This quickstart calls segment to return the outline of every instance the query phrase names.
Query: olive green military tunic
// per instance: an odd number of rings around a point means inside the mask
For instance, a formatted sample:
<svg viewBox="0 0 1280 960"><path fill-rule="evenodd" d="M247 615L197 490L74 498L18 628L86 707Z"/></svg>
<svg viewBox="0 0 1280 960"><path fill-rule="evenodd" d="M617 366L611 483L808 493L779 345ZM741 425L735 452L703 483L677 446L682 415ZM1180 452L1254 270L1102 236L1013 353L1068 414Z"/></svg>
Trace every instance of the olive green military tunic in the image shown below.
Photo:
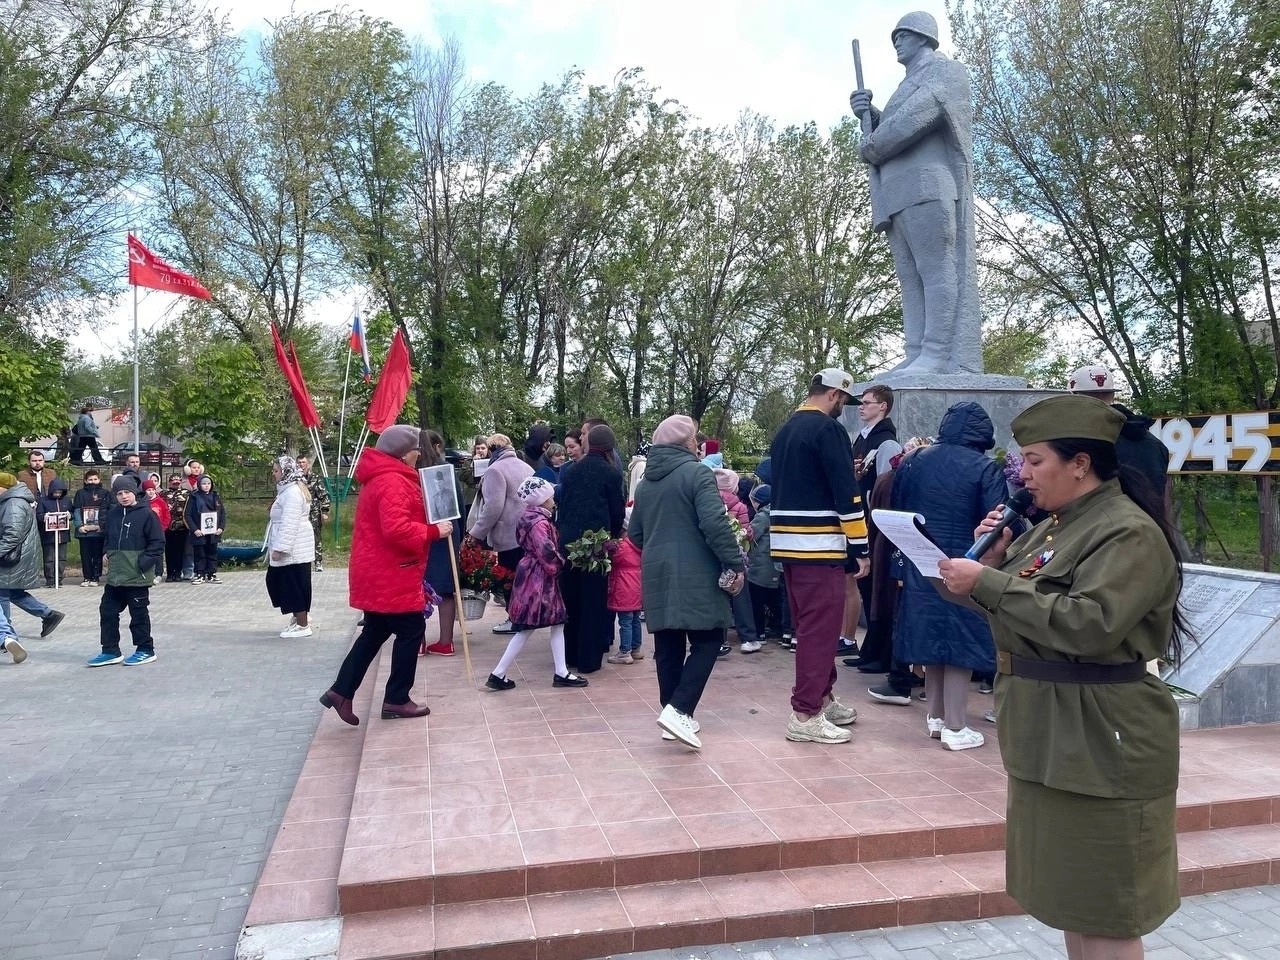
<svg viewBox="0 0 1280 960"><path fill-rule="evenodd" d="M1138 937L1156 928L1179 906L1175 830L1179 748L1178 712L1170 692L1158 678L1108 684L1041 681L1000 674L996 687L1001 754L1009 779L1006 856L1007 890L1029 913L1049 925L1066 931L1116 937ZM1113 664L1154 660L1167 652L1179 587L1175 561L1158 526L1122 490L1114 478L1049 517L1012 543L1000 568L984 568L971 596L989 615L997 650L1028 659Z"/></svg>

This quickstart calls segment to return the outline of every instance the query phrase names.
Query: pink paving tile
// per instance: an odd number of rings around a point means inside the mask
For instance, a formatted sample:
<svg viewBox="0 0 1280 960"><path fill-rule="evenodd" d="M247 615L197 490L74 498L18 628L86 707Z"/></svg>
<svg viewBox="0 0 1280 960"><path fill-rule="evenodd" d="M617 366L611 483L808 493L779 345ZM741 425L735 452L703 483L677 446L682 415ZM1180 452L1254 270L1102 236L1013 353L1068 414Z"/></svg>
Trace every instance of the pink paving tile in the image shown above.
<svg viewBox="0 0 1280 960"><path fill-rule="evenodd" d="M611 855L611 848L602 830L597 824L586 826L551 828L520 832L519 837L526 864L534 864L606 858Z"/></svg>
<svg viewBox="0 0 1280 960"><path fill-rule="evenodd" d="M529 896L528 905L536 936L541 938L561 936L583 930L590 931L629 928L630 924L617 890L580 890L569 893L554 893Z"/></svg>
<svg viewBox="0 0 1280 960"><path fill-rule="evenodd" d="M824 866L784 870L785 876L807 902L816 906L842 905L893 900L894 896L863 866L840 864Z"/></svg>
<svg viewBox="0 0 1280 960"><path fill-rule="evenodd" d="M410 766L400 766L363 769L360 774L356 788L357 793L405 788L424 789L428 786L432 779L431 767L425 764Z"/></svg>
<svg viewBox="0 0 1280 960"><path fill-rule="evenodd" d="M654 786L661 790L695 787L724 786L723 780L710 768L702 764L687 764L689 765L650 766L642 768Z"/></svg>
<svg viewBox="0 0 1280 960"><path fill-rule="evenodd" d="M586 732L557 735L555 739L563 752L569 754L583 752L616 749L623 745L621 740L615 735L610 733Z"/></svg>
<svg viewBox="0 0 1280 960"><path fill-rule="evenodd" d="M635 933L634 950L670 949L698 943L723 943L724 923L718 904L699 881L681 881L634 887L622 887L617 892Z"/></svg>
<svg viewBox="0 0 1280 960"><path fill-rule="evenodd" d="M755 809L755 814L778 838L785 841L803 839L847 837L857 837L844 819L824 805L812 804L800 807L773 809Z"/></svg>
<svg viewBox="0 0 1280 960"><path fill-rule="evenodd" d="M990 809L966 796L957 795L908 798L902 799L903 805L935 827L947 827L991 824L998 819Z"/></svg>
<svg viewBox="0 0 1280 960"><path fill-rule="evenodd" d="M835 753L830 747L808 744L808 746L826 750L826 754L804 756L800 757L782 758L775 760L776 765L782 769L786 775L801 782L822 778L852 776L852 772Z"/></svg>
<svg viewBox="0 0 1280 960"><path fill-rule="evenodd" d="M553 802L537 801L522 802L511 804L511 811L514 815L516 827L521 832L558 827L569 827L595 825L596 816L591 803L582 797L559 799Z"/></svg>
<svg viewBox="0 0 1280 960"><path fill-rule="evenodd" d="M1280 824L1265 824L1237 827L1227 831L1227 839L1264 857L1275 859L1280 858Z"/></svg>
<svg viewBox="0 0 1280 960"><path fill-rule="evenodd" d="M524 865L524 857L518 834L507 834L446 839L437 839L433 841L434 868L437 875L448 873L472 873Z"/></svg>
<svg viewBox="0 0 1280 960"><path fill-rule="evenodd" d="M538 776L552 776L570 773L572 769L561 754L549 755L516 757L504 757L499 760L500 775L504 778L522 778Z"/></svg>
<svg viewBox="0 0 1280 960"><path fill-rule="evenodd" d="M708 893L726 916L755 916L773 913L785 913L813 907L785 875L778 870L739 876L716 876L703 878L702 883Z"/></svg>
<svg viewBox="0 0 1280 960"><path fill-rule="evenodd" d="M1176 839L1179 856L1203 867L1218 866L1226 864L1256 861L1261 855L1258 851L1237 841L1232 830L1230 837L1219 831L1209 831L1182 835Z"/></svg>
<svg viewBox="0 0 1280 960"><path fill-rule="evenodd" d="M431 791L425 785L420 787L391 789L371 791L357 791L350 803L349 814L353 817L367 817L427 811L432 808Z"/></svg>
<svg viewBox="0 0 1280 960"><path fill-rule="evenodd" d="M870 800L885 800L891 797L883 789L862 776L850 774L846 776L831 776L818 779L800 779L801 784L823 803L843 803Z"/></svg>
<svg viewBox="0 0 1280 960"><path fill-rule="evenodd" d="M969 883L973 887L983 892L999 892L1005 890L1005 853L1002 849L993 851L955 854L947 856L946 865Z"/></svg>
<svg viewBox="0 0 1280 960"><path fill-rule="evenodd" d="M552 718L547 720L547 724L553 736L561 737L572 735L603 734L611 731L609 724L603 717L595 716Z"/></svg>
<svg viewBox="0 0 1280 960"><path fill-rule="evenodd" d="M345 838L345 845L349 847L418 842L432 839L431 813L424 811L351 819Z"/></svg>
<svg viewBox="0 0 1280 960"><path fill-rule="evenodd" d="M781 781L733 784L733 790L752 810L760 810L807 806L821 803L802 784L792 780Z"/></svg>
<svg viewBox="0 0 1280 960"><path fill-rule="evenodd" d="M338 875L338 868L342 858L342 846L332 846L283 851L273 851L263 869L259 882L264 884L283 883L313 880L335 879Z"/></svg>
<svg viewBox="0 0 1280 960"><path fill-rule="evenodd" d="M433 783L429 793L428 809L435 810L452 809L460 807L497 804L508 800L506 787L501 779L474 783L454 784Z"/></svg>
<svg viewBox="0 0 1280 960"><path fill-rule="evenodd" d="M890 796L898 799L920 797L956 795L960 792L930 774L919 771L909 773L870 773L866 775L867 779Z"/></svg>
<svg viewBox="0 0 1280 960"><path fill-rule="evenodd" d="M522 778L510 778L505 781L507 795L512 803L538 801L542 802L581 797L582 795L577 779L571 773L547 776Z"/></svg>
<svg viewBox="0 0 1280 960"><path fill-rule="evenodd" d="M394 767L418 765L423 764L429 754L418 748L401 748L370 749L365 751L360 759L360 768L366 770L384 767ZM434 755L434 747L429 753Z"/></svg>
<svg viewBox="0 0 1280 960"><path fill-rule="evenodd" d="M612 771L579 771L577 774L582 791L585 796L592 799L604 797L625 796L635 792L653 789L651 781L642 772Z"/></svg>
<svg viewBox="0 0 1280 960"><path fill-rule="evenodd" d="M978 888L936 858L905 860L863 863L869 873L892 894L901 900L928 898L950 895L975 893Z"/></svg>
<svg viewBox="0 0 1280 960"><path fill-rule="evenodd" d="M495 744L496 756L504 759L543 756L561 756L562 751L554 736L549 735L514 739L498 739Z"/></svg>
<svg viewBox="0 0 1280 960"><path fill-rule="evenodd" d="M607 823L602 823L600 827L615 856L626 857L642 854L671 853L695 850L694 842L680 820L674 817L660 819Z"/></svg>
<svg viewBox="0 0 1280 960"><path fill-rule="evenodd" d="M430 767L430 781L432 785L451 783L473 783L496 779L502 776L498 761L488 759L476 761L445 763L440 764L432 763ZM563 772L558 770L550 772ZM532 761L520 761L523 763Z"/></svg>
<svg viewBox="0 0 1280 960"><path fill-rule="evenodd" d="M662 794L657 789L651 788L632 794L593 798L591 804L597 821L602 824L631 821L646 821L671 817L673 812Z"/></svg>
<svg viewBox="0 0 1280 960"><path fill-rule="evenodd" d="M471 742L448 742L431 745L427 755L432 766L447 763L479 761L495 757L495 745L487 740ZM499 742L498 749L503 745Z"/></svg>
<svg viewBox="0 0 1280 960"><path fill-rule="evenodd" d="M731 785L786 780L791 779L787 773L774 762L757 755L756 759L746 759L726 761L714 760L707 764L723 782Z"/></svg>
<svg viewBox="0 0 1280 960"><path fill-rule="evenodd" d="M292 799L285 810L284 821L291 822L315 821L347 817L352 807L352 800L350 794L340 796L304 797Z"/></svg>
<svg viewBox="0 0 1280 960"><path fill-rule="evenodd" d="M682 817L682 823L700 851L701 874L705 876L749 871L778 869L781 864L780 843L771 829L752 813L732 813Z"/></svg>
<svg viewBox="0 0 1280 960"><path fill-rule="evenodd" d="M683 817L704 814L749 813L749 808L731 787L725 785L663 789L662 793L669 806L679 816Z"/></svg>
<svg viewBox="0 0 1280 960"><path fill-rule="evenodd" d="M442 840L468 837L491 836L516 833L517 829L510 804L497 804L432 811L431 826L433 838Z"/></svg>
<svg viewBox="0 0 1280 960"><path fill-rule="evenodd" d="M318 847L341 846L347 833L347 822L344 818L318 821L286 822L282 823L272 846L272 852Z"/></svg>
<svg viewBox="0 0 1280 960"><path fill-rule="evenodd" d="M325 879L271 884L258 884L245 919L245 925L289 922L308 919L318 919L336 915L338 911L337 889L332 879Z"/></svg>
<svg viewBox="0 0 1280 960"><path fill-rule="evenodd" d="M368 915L357 914L344 918L339 953L345 960L366 960L372 958L391 956L402 957L430 957L435 948L433 910L429 907L414 907Z"/></svg>
<svg viewBox="0 0 1280 960"><path fill-rule="evenodd" d="M431 841L413 842L360 847L348 847L343 851L341 867L338 877L340 886L350 886L368 883L379 883L431 877L433 872L433 854Z"/></svg>
<svg viewBox="0 0 1280 960"><path fill-rule="evenodd" d="M534 956L533 925L527 902L524 898L480 903L438 904L434 911L436 957L458 956L459 951L467 951L490 944L526 942L530 952L521 955L530 958Z"/></svg>
<svg viewBox="0 0 1280 960"><path fill-rule="evenodd" d="M571 770L580 772L585 771L597 772L612 771L641 772L641 766L631 751L624 746L619 746L608 750L595 750L569 753L565 758Z"/></svg>

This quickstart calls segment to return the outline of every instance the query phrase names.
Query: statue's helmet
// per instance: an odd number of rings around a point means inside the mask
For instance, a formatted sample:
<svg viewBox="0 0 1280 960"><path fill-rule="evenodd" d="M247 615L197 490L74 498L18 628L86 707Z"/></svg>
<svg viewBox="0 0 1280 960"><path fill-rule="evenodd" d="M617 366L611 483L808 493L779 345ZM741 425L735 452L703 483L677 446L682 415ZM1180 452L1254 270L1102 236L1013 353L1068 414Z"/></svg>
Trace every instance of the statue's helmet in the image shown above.
<svg viewBox="0 0 1280 960"><path fill-rule="evenodd" d="M907 13L901 18L893 30L891 36L895 35L901 31L908 31L922 36L928 40L931 48L936 50L939 45L939 31L937 22L933 16L927 12L921 11Z"/></svg>

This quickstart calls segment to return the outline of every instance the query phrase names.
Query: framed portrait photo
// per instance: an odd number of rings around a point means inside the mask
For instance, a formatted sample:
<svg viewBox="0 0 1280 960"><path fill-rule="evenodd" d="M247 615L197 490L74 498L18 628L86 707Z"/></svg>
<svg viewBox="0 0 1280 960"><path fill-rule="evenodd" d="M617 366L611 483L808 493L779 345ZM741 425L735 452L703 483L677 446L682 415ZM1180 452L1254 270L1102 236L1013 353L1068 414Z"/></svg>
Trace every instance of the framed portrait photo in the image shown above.
<svg viewBox="0 0 1280 960"><path fill-rule="evenodd" d="M433 523L461 518L461 507L457 494L457 485L455 479L454 466L448 463L437 466L418 469L420 482L427 513L428 522Z"/></svg>

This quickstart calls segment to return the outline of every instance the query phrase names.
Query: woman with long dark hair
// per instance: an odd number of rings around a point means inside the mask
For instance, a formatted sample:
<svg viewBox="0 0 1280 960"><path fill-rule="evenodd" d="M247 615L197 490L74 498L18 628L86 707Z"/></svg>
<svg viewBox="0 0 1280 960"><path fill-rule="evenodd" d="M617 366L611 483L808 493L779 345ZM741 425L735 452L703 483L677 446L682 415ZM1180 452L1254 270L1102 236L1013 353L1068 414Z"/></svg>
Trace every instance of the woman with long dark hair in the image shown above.
<svg viewBox="0 0 1280 960"><path fill-rule="evenodd" d="M1135 960L1143 955L1142 936L1156 929L1179 905L1175 799L1179 761L1179 713L1167 687L1147 670L1149 660L1180 656L1184 623L1177 606L1182 576L1172 532L1148 485L1119 469L1114 445L1126 418L1094 398L1066 395L1041 400L1014 419L1011 428L1025 461L1020 475L1046 518L1016 540L1007 533L978 561L959 559L940 562L941 577L951 593L970 596L988 614L998 651L996 693L1001 752L1008 779L1006 878L1008 891L1028 913L1063 932L1070 960ZM980 536L994 527L1000 511L992 511L975 532Z"/></svg>

